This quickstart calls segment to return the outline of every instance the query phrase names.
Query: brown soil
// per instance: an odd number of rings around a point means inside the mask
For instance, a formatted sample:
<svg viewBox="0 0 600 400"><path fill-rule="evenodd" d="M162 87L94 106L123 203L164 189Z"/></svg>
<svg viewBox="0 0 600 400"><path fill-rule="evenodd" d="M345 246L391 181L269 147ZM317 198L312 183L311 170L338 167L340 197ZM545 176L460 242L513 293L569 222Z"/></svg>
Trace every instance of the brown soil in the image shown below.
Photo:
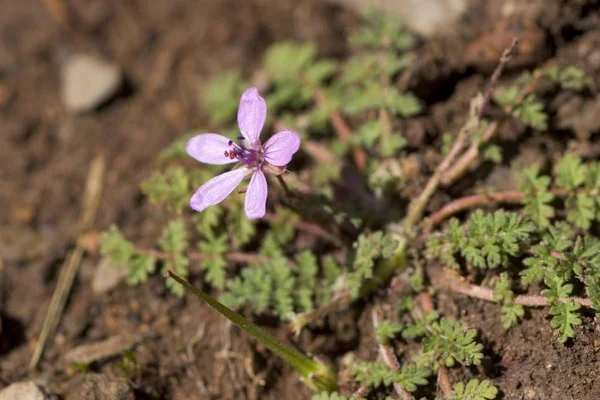
<svg viewBox="0 0 600 400"><path fill-rule="evenodd" d="M252 73L265 46L280 39L315 40L322 55L339 57L346 53L345 32L359 24L354 13L318 0L283 1L279 0L68 1L75 24L66 29L39 0L3 0L0 15L0 208L0 255L5 265L0 264L0 387L19 380L34 378L49 382L52 391L66 397L79 377L64 364L64 353L77 345L99 341L117 335L149 333L132 351L138 368L126 368L120 358L92 366L93 370L129 377L138 398L197 399L308 399L310 394L294 372L194 298L179 300L165 292L160 276L135 289L124 284L102 297L92 294L89 283L100 258L86 255L57 335L34 374L27 367L63 260L73 245L87 169L92 158L101 150L109 155L109 165L96 227L100 231L115 223L136 243L151 245L165 219L141 195L138 184L154 170L156 153L180 134L209 124L198 95L213 74L234 67ZM441 294L439 310L463 319L481 331L481 340L487 347L484 365L468 373L493 380L507 399L600 399L598 351L600 332L593 317L587 317L571 346L558 345L542 310L532 310L525 322L507 332L500 326L497 306ZM481 6L473 8L490 23L485 24L471 12L456 37L425 43L418 57L423 66L412 78L410 86L432 107L411 147L430 141L428 135L458 128L471 97L478 90L507 40L512 40L514 25L497 23L500 1L493 1L484 15ZM599 16L592 1L553 1L536 11L534 22L517 25L530 44L506 78L528 66L551 62L582 67L600 84ZM118 97L95 112L77 116L70 115L59 101L60 68L67 56L80 52L97 54L120 65L128 82ZM521 149L512 149L511 159L522 156L528 150L578 148L589 158L599 154L593 135L599 132L592 99L555 99L552 110L565 133L562 140L529 135ZM359 306L334 316L327 327L305 332L297 342L336 359L351 351L371 360L375 355L368 312ZM286 329L272 321L260 321L285 341L293 341ZM449 194L439 194L432 206L446 200ZM581 119L573 110L591 108ZM453 188L450 193L454 196L464 188ZM486 178L483 170L473 180Z"/></svg>

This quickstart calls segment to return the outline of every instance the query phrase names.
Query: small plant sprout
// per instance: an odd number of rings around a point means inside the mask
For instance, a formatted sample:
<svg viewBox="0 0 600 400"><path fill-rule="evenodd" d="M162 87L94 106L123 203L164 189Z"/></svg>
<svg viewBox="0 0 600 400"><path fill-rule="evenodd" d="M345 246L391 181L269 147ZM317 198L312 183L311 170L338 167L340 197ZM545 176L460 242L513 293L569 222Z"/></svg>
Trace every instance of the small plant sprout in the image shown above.
<svg viewBox="0 0 600 400"><path fill-rule="evenodd" d="M195 136L187 142L186 151L190 156L203 163L219 165L237 162L239 167L211 179L202 185L191 198L190 205L196 211L201 212L208 207L222 202L241 182L247 176L251 176L250 182L246 190L246 195L244 207L248 219L264 218L268 191L267 181L264 172L280 175L285 172L287 165L300 146L300 138L298 134L292 131L286 130L276 133L262 146L259 137L267 115L267 106L265 101L259 94L257 88L249 88L242 95L238 110L238 123L242 136L237 138L239 145L226 137L213 133L208 133Z"/></svg>

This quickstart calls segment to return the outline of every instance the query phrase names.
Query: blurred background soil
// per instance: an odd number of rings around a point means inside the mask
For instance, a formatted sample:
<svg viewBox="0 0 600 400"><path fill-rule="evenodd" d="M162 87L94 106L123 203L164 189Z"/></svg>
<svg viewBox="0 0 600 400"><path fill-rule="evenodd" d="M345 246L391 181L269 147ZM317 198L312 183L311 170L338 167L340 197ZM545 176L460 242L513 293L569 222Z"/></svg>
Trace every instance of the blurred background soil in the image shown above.
<svg viewBox="0 0 600 400"><path fill-rule="evenodd" d="M316 42L321 55L341 58L348 52L346 34L361 24L352 0L105 0L0 0L0 388L18 381L33 380L48 392L69 399L308 399L310 394L295 373L195 299L177 299L166 292L159 276L139 287L101 285L109 278L96 253L85 256L61 324L36 371L27 369L63 261L75 243L88 166L97 153L104 153L109 160L95 230L101 231L116 223L133 242L151 245L166 217L143 198L138 184L154 170L158 151L180 135L194 129L211 130L199 97L210 78L225 69L238 68L252 76L267 45L282 39ZM414 142L427 150L427 135L455 130L463 121L470 97L482 89L501 52L519 34L524 45L507 73L507 80L531 66L552 62L582 67L600 85L600 17L597 0L539 0L437 1L388 2L389 10L416 22L413 27L425 37L417 53L418 70L411 79L410 88L428 104L427 114L416 121ZM482 366L470 373L492 379L508 399L600 399L599 327L590 316L571 347L558 346L542 310L532 310L527 321L506 333L500 326L497 307L450 296L441 311L467 318L472 326L481 329L481 340L491 352ZM568 148L594 158L600 153L594 134L599 133L599 98L582 99L565 97L552 101L551 113L565 133L561 141L532 135L514 152L545 157ZM358 308L335 315L324 330L304 333L295 343L323 352L319 344L328 341L329 355L340 356L350 350L369 360L377 352L373 343L359 338L372 336L366 318ZM73 348L107 340L113 347L89 369L97 374L82 374L68 364L67 355ZM267 319L259 322L283 340L294 341L285 327ZM76 60L94 74L87 83L69 77L78 67ZM102 83L95 98L84 98L78 85ZM428 20L422 7L449 11ZM51 5L66 4L66 13Z"/></svg>

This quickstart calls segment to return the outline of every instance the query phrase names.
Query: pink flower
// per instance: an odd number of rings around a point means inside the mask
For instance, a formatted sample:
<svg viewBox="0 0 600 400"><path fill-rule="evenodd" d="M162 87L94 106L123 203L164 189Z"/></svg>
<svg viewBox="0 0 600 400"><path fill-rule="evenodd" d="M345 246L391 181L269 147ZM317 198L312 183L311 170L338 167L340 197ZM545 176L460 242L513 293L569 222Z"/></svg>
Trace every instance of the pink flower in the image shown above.
<svg viewBox="0 0 600 400"><path fill-rule="evenodd" d="M239 167L210 179L199 188L191 198L190 207L199 212L224 200L241 182L247 176L251 176L249 185L246 190L245 205L245 212L249 219L262 218L265 214L266 203L268 192L267 182L264 172L267 167L274 166L282 172L300 146L300 138L297 133L290 131L282 131L273 135L263 146L259 139L260 133L266 119L267 109L265 101L259 94L257 88L249 88L242 95L238 111L238 125L243 136L238 138L239 145L225 137L214 133L207 133L196 136L189 140L186 146L187 153L200 162L219 165L237 162Z"/></svg>

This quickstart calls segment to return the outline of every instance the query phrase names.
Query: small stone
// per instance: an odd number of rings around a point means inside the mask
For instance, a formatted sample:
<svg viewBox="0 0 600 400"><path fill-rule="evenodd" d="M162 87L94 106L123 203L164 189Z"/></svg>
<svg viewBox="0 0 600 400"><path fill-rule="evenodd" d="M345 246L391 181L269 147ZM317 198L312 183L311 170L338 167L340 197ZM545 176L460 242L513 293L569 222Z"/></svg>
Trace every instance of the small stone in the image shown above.
<svg viewBox="0 0 600 400"><path fill-rule="evenodd" d="M76 386L69 394L65 400L134 400L134 394L132 390L129 386L126 379L117 377L113 378L102 374L90 373L85 375L81 383Z"/></svg>
<svg viewBox="0 0 600 400"><path fill-rule="evenodd" d="M21 382L15 383L7 387L0 391L0 400L46 400L49 398L42 390L37 384L32 381L27 381L25 382Z"/></svg>
<svg viewBox="0 0 600 400"><path fill-rule="evenodd" d="M78 113L92 110L102 103L110 99L118 90L122 83L122 75L118 67L115 65L91 56L85 55L73 55L64 64L61 72L62 78L61 94L63 103L68 110L72 112Z"/></svg>
<svg viewBox="0 0 600 400"><path fill-rule="evenodd" d="M105 293L117 286L125 277L127 273L126 268L119 266L113 266L108 258L103 258L98 265L94 273L91 284L92 291L97 295Z"/></svg>
<svg viewBox="0 0 600 400"><path fill-rule="evenodd" d="M360 10L361 9L368 6L374 6L386 13L390 13L397 16L409 26L415 32L426 37L445 32L453 29L454 25L466 11L468 5L466 0L380 0L375 2L371 0L334 0L340 3L352 6Z"/></svg>

